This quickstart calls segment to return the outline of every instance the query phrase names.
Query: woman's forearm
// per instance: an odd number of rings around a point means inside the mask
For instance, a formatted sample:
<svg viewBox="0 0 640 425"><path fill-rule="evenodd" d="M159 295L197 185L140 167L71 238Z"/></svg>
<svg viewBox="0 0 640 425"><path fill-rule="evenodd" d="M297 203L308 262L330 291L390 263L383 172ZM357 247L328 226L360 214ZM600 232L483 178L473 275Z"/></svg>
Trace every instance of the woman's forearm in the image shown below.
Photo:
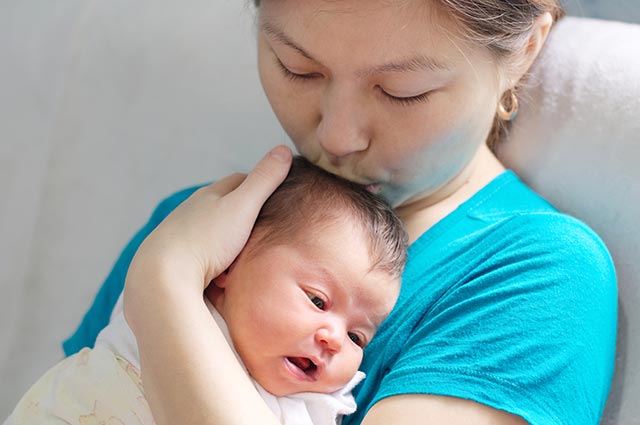
<svg viewBox="0 0 640 425"><path fill-rule="evenodd" d="M229 267L245 245L260 209L268 197L285 178L291 163L291 151L280 145L266 155L247 176L233 175L198 190L170 214L143 242L132 262L125 282L124 301L125 316L136 337L140 354L144 391L157 424L279 424L262 399L239 363L204 303L203 292L209 282Z"/></svg>

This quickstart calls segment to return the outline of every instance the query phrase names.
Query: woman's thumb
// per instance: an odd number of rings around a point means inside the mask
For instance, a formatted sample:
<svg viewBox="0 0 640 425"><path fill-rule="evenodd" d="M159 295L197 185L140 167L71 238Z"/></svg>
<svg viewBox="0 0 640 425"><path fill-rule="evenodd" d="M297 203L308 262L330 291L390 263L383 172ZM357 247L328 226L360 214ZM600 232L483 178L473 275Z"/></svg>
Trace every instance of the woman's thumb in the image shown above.
<svg viewBox="0 0 640 425"><path fill-rule="evenodd" d="M249 200L256 205L258 211L267 199L283 181L287 175L291 166L292 156L291 150L282 144L274 148L261 159L258 163L248 174L246 178L232 194L245 200Z"/></svg>

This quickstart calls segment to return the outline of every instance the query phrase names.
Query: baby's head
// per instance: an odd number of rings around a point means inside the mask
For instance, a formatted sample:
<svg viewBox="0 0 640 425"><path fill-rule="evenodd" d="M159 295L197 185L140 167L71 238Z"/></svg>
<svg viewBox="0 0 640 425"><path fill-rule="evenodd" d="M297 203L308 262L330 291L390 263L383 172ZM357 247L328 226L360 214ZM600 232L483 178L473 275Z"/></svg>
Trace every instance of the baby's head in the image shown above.
<svg viewBox="0 0 640 425"><path fill-rule="evenodd" d="M356 372L362 358L362 349L371 339L377 328L390 312L398 296L401 276L406 258L407 238L400 221L386 203L360 186L332 175L301 158L295 158L289 176L264 205L246 247L226 273L215 279L215 287L208 294L228 324L233 342L251 375L268 391L276 395L286 395L299 392L332 392L344 386Z"/></svg>

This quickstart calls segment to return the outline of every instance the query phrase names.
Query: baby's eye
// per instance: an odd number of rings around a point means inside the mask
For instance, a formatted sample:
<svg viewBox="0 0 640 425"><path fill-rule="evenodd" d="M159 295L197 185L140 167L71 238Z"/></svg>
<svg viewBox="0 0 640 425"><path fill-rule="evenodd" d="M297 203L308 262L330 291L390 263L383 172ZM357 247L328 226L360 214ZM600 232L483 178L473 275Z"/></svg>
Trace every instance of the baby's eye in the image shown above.
<svg viewBox="0 0 640 425"><path fill-rule="evenodd" d="M356 334L352 332L349 332L348 335L352 342L353 342L357 345L362 347L364 345L364 341Z"/></svg>
<svg viewBox="0 0 640 425"><path fill-rule="evenodd" d="M323 310L325 309L325 301L319 297L311 293L307 292L307 295L312 302L318 309Z"/></svg>

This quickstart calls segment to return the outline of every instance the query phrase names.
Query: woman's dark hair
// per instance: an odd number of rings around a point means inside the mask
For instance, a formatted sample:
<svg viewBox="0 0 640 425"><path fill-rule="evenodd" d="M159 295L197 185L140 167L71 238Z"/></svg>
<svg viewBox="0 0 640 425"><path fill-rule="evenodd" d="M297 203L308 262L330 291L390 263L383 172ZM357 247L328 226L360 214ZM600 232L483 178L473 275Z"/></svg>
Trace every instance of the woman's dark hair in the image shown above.
<svg viewBox="0 0 640 425"><path fill-rule="evenodd" d="M462 36L471 43L486 47L491 53L498 64L507 67L518 63L513 59L515 53L521 50L527 44L535 20L546 12L550 13L554 23L563 17L565 12L558 0L432 0L443 15L455 21L458 25ZM505 137L510 122L499 119L496 114L487 142L488 146L493 149ZM509 109L511 100L511 94L508 90L500 101ZM518 85L513 90L517 93Z"/></svg>

